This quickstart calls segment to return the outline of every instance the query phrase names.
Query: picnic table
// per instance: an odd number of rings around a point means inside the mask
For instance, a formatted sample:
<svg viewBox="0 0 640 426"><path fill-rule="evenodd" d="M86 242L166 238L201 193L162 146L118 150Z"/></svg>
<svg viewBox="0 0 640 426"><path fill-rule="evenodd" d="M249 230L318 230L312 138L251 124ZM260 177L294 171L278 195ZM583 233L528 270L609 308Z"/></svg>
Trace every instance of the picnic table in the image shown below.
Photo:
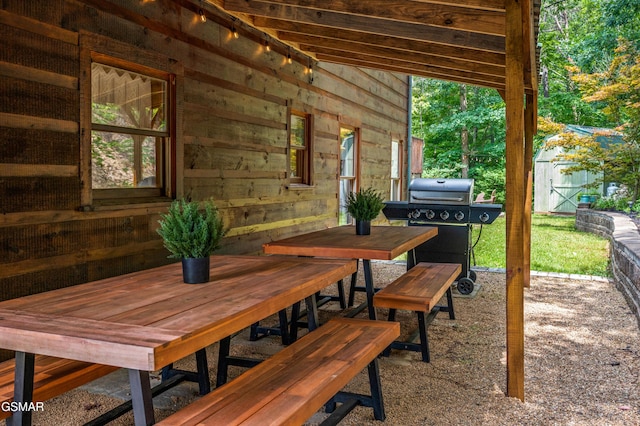
<svg viewBox="0 0 640 426"><path fill-rule="evenodd" d="M356 235L354 226L346 225L321 230L263 244L264 253L271 254L309 256L331 258L356 259L362 260L365 283L365 290L367 297L367 302L361 305L352 314L356 313L368 306L369 319L376 319L376 313L373 304L373 296L375 292L371 268L371 260L392 260L407 252L412 256L414 248L437 235L438 227L428 226L413 227L405 226L372 226L370 235ZM355 289L355 280L352 279L351 294Z"/></svg>
<svg viewBox="0 0 640 426"><path fill-rule="evenodd" d="M303 299L312 304L315 293L356 270L356 262L351 260L299 258L288 256L211 256L211 281L203 284L183 284L180 264L173 264L79 285L0 302L0 348L16 351L15 397L17 402L27 403L32 400L29 379L33 380L33 354L40 354L125 368L129 370L135 425L148 425L154 423L149 374L247 327ZM13 424L31 424L31 413L17 411L13 417Z"/></svg>

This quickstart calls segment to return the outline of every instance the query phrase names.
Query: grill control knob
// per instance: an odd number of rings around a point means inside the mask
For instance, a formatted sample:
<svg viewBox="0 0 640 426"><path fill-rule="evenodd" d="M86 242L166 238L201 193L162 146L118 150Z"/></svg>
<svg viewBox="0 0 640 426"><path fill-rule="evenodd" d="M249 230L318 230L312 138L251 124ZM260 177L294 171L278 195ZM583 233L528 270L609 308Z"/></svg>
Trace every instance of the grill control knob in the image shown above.
<svg viewBox="0 0 640 426"><path fill-rule="evenodd" d="M416 209L410 214L412 218L416 219L419 218L420 214L420 211Z"/></svg>
<svg viewBox="0 0 640 426"><path fill-rule="evenodd" d="M440 218L443 220L447 220L449 217L449 213L446 211L444 211L440 213Z"/></svg>
<svg viewBox="0 0 640 426"><path fill-rule="evenodd" d="M465 215L464 214L462 211L457 211L454 216L456 220L461 221L463 220Z"/></svg>
<svg viewBox="0 0 640 426"><path fill-rule="evenodd" d="M487 212L483 212L480 216L479 218L481 222L487 222L489 219L490 218L488 213Z"/></svg>
<svg viewBox="0 0 640 426"><path fill-rule="evenodd" d="M425 213L425 217L430 220L434 218L435 216L435 212L432 210L427 210Z"/></svg>

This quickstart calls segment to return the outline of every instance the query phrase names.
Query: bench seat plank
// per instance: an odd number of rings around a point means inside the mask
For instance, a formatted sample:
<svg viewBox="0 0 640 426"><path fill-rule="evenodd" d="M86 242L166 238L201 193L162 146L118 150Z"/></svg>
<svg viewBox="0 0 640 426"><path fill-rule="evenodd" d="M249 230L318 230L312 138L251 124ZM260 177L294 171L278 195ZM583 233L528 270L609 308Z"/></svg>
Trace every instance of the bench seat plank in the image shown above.
<svg viewBox="0 0 640 426"><path fill-rule="evenodd" d="M374 306L379 307L415 311L430 312L444 295L461 272L462 268L461 264L445 263L432 263L423 262L419 263L393 282L382 289L374 295Z"/></svg>
<svg viewBox="0 0 640 426"><path fill-rule="evenodd" d="M41 355L35 355L35 366L33 400L37 402L45 401L104 376L118 369L118 367L96 364ZM14 392L15 360L11 359L0 363L0 403L13 401ZM0 420L9 417L11 412L0 409Z"/></svg>
<svg viewBox="0 0 640 426"><path fill-rule="evenodd" d="M392 342L399 336L399 324L395 323L360 319L338 318L330 321L238 377L158 423L162 425L230 425L302 424L342 389L367 366Z"/></svg>

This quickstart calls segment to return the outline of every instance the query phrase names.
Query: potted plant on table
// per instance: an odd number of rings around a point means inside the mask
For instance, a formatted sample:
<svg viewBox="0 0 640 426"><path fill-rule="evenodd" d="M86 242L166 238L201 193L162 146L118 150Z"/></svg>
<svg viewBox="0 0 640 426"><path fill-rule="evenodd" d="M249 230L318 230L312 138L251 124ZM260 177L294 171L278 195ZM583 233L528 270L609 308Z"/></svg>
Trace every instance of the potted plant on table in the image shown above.
<svg viewBox="0 0 640 426"><path fill-rule="evenodd" d="M356 192L352 192L347 196L346 206L348 213L356 220L356 235L369 235L371 221L376 218L384 207L383 198L381 194L377 192L372 188L366 188Z"/></svg>
<svg viewBox="0 0 640 426"><path fill-rule="evenodd" d="M210 255L220 247L220 241L224 235L223 224L222 220L215 205L211 200L203 202L204 209L200 210L200 204L194 201L174 200L170 206L167 214L161 215L160 226L157 231L164 241L164 246L172 253L169 257L182 259L184 283L201 283L209 281Z"/></svg>

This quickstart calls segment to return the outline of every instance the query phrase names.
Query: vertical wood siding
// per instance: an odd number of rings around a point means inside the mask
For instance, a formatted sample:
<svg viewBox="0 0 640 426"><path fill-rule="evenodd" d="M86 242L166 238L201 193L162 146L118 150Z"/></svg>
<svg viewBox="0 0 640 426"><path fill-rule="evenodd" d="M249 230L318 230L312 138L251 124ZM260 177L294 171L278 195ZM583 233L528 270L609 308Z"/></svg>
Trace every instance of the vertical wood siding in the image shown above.
<svg viewBox="0 0 640 426"><path fill-rule="evenodd" d="M339 123L356 123L361 131L361 185L374 186L388 196L390 178L391 138L407 141L407 76L324 63L315 67L311 83L304 63L285 64L286 48L264 53L259 32L241 27L240 39L231 38L226 19L212 7L207 10L212 18L202 25L194 14L200 3L183 0L128 1L66 0L7 0L0 11L0 98L0 299L6 299L151 267L170 262L155 229L160 215L168 205L134 205L91 211L81 208L82 175L80 118L82 109L79 82L85 70L80 59L83 39L105 54L151 64L159 55L182 67L179 102L182 120L179 124L177 196L195 199L214 198L229 230L221 251L225 253L257 253L264 242L337 224L338 197ZM289 105L314 113L314 187L301 190L287 188L286 124Z"/></svg>

